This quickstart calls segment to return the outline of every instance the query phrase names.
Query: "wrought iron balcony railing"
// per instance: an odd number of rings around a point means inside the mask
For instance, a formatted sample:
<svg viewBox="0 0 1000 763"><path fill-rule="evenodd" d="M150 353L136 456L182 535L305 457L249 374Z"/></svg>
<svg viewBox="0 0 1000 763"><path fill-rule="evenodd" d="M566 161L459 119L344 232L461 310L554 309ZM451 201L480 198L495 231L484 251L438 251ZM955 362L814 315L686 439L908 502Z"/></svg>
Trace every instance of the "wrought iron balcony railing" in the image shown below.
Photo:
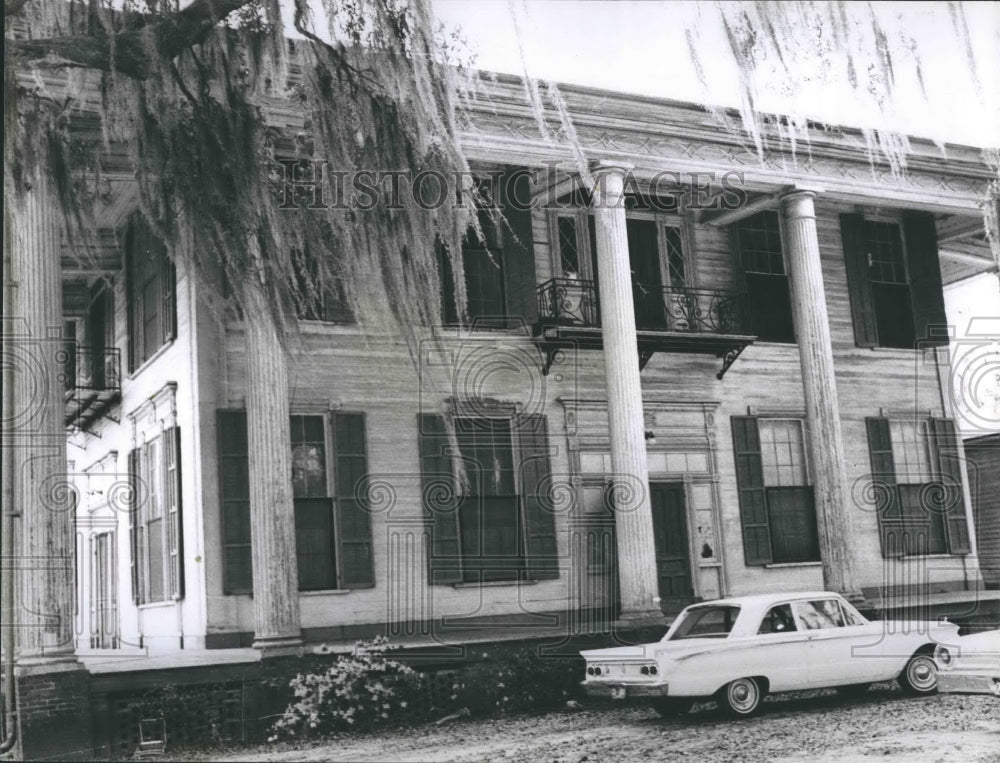
<svg viewBox="0 0 1000 763"><path fill-rule="evenodd" d="M681 287L647 286L637 283L632 287L637 330L641 331L744 335L750 333L745 297L742 293L713 289L701 289ZM538 287L538 307L540 320L544 323L558 325L592 327L600 327L600 307L595 283L588 280L553 278Z"/></svg>
<svg viewBox="0 0 1000 763"><path fill-rule="evenodd" d="M121 363L119 348L104 348L78 345L68 350L64 368L66 396L65 425L81 429L106 412L121 396Z"/></svg>

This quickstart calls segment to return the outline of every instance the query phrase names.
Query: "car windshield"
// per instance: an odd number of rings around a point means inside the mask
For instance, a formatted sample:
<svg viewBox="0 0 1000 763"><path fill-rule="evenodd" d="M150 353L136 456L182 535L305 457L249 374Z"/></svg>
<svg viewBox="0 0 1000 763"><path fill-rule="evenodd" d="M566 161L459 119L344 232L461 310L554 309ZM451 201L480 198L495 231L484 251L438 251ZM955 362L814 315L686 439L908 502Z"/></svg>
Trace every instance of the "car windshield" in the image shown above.
<svg viewBox="0 0 1000 763"><path fill-rule="evenodd" d="M741 608L734 605L715 605L691 608L682 613L680 622L669 639L674 640L694 638L726 638L731 631Z"/></svg>

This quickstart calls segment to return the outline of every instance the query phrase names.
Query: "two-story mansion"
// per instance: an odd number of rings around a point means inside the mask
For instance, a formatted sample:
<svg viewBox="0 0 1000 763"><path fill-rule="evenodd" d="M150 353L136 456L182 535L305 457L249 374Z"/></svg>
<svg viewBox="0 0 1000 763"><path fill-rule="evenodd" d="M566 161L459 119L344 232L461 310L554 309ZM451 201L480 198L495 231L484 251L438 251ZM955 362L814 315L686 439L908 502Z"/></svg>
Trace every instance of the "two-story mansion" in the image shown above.
<svg viewBox="0 0 1000 763"><path fill-rule="evenodd" d="M74 570L77 605L61 626L78 649L274 647L384 633L397 640L448 639L459 633L499 639L509 632L588 631L614 621L651 622L695 600L750 592L831 587L876 606L974 600L983 587L969 507L977 476L968 473L951 418L949 346L941 283L995 266L983 239L980 203L991 175L977 149L914 140L904 176L870 161L860 132L815 130L808 145L772 147L761 157L694 105L574 87L562 88L589 172L579 173L570 147L542 137L518 79L498 77L465 140L467 153L493 184L506 223L483 215L483 235L469 235L463 255L471 327L458 328L453 297L443 295L443 343L429 342L414 363L399 336L363 335L336 294L300 315L299 334L284 350L262 315L223 318L208 302L206 288L140 223L130 183L122 176L103 222L106 247L92 269L64 256L62 313L68 373L54 405L64 406L68 461L77 487Z"/></svg>

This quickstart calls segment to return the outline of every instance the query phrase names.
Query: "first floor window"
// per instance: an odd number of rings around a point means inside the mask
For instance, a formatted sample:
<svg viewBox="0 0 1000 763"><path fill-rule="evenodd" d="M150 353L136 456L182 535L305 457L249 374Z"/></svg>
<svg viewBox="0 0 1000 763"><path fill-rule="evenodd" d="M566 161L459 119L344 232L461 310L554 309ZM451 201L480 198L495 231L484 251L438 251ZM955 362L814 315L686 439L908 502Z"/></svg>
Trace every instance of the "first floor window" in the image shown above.
<svg viewBox="0 0 1000 763"><path fill-rule="evenodd" d="M877 514L883 556L887 557L969 553L971 549L966 516L954 424L948 419L891 419L880 417L866 420Z"/></svg>
<svg viewBox="0 0 1000 763"><path fill-rule="evenodd" d="M183 546L182 541L180 475L180 429L174 426L130 453L130 472L133 483L134 502L131 514L132 572L133 599L140 604L183 598Z"/></svg>
<svg viewBox="0 0 1000 763"><path fill-rule="evenodd" d="M424 484L424 505L431 537L430 574L431 584L553 578L558 576L553 509L544 495L549 486L549 463L545 417L531 416L520 419L509 416L454 418L454 446L450 441L442 419L433 415L420 416L421 453Z"/></svg>
<svg viewBox="0 0 1000 763"><path fill-rule="evenodd" d="M796 418L733 417L732 422L736 468L746 563L752 565L820 561L814 494L809 481L805 451L803 421Z"/></svg>
<svg viewBox="0 0 1000 763"><path fill-rule="evenodd" d="M330 415L294 415L290 417L291 484L293 500L299 591L359 588L374 586L371 527L367 499L367 468L365 418L361 413L338 413ZM245 411L220 411L218 421L219 452L224 554L224 593L252 593L252 557L251 548L247 420Z"/></svg>

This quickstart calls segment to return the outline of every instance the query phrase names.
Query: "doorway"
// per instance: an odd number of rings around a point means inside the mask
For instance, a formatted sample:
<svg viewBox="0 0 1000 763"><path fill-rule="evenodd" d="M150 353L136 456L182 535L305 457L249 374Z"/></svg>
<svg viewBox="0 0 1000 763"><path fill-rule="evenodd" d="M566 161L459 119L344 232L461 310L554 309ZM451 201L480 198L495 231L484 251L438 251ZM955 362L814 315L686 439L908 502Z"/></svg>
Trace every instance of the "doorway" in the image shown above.
<svg viewBox="0 0 1000 763"><path fill-rule="evenodd" d="M661 609L666 613L676 613L694 601L690 564L690 547L687 524L687 516L684 484L675 482L650 482L650 491L656 558L657 574Z"/></svg>

